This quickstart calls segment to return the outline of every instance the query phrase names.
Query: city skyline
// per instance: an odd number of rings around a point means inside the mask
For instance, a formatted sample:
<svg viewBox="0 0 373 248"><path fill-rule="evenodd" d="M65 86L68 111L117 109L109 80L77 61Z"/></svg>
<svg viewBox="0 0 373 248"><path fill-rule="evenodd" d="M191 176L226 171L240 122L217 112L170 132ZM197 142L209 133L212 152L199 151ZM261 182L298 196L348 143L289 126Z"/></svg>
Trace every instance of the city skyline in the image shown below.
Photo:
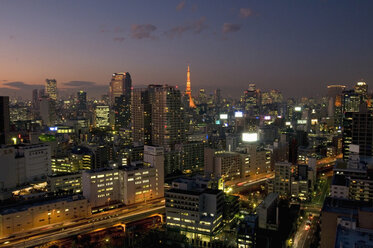
<svg viewBox="0 0 373 248"><path fill-rule="evenodd" d="M0 31L3 35L0 39L0 49L3 59L0 63L0 94L31 98L31 89L44 87L45 78L56 78L58 89L87 90L89 97L108 92L110 77L114 72L128 71L132 74L134 87L157 83L176 85L184 89L185 81L185 68L189 63L193 72L193 96L201 87L210 92L219 87L224 94L237 97L253 82L262 90L277 88L289 97L300 91L307 96L315 96L325 91L328 84L342 84L350 87L362 79L369 84L373 75L368 68L373 59L369 42L373 35L370 28L373 21L369 16L373 3L366 1L357 2L343 1L313 1L309 3L273 2L253 2L239 1L231 3L221 1L212 6L210 2L188 1L166 1L154 6L149 2L127 3L112 0L110 4L91 1L88 6L84 1L79 3L66 1L62 3L52 2L45 4L26 1L3 1L0 11ZM12 13L17 13L16 20Z"/></svg>

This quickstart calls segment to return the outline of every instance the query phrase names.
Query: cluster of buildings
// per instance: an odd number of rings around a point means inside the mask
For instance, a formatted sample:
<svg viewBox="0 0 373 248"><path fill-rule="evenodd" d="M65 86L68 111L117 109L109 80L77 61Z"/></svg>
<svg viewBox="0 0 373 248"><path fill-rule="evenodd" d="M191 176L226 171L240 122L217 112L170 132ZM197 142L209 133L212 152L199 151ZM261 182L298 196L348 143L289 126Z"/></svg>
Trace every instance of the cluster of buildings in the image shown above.
<svg viewBox="0 0 373 248"><path fill-rule="evenodd" d="M237 231L237 244L241 247L255 247L257 230L268 230L275 231L279 229L278 203L284 199L294 202L308 202L314 192L318 173L334 168L330 199L328 197L323 209L329 212L328 203L353 201L371 203L373 198L371 170L373 120L371 96L366 83L358 82L351 91L342 85L329 85L327 97L317 98L284 99L278 90L262 91L251 83L240 99L224 98L219 89L209 94L203 88L192 97L190 70L188 66L186 88L184 92L177 86L154 84L141 88L133 87L130 72L113 73L109 85L109 92L98 99L89 99L86 92L80 90L75 95L63 98L59 94L56 79L47 79L45 89L32 91L32 101L22 101L4 96L0 97L0 159L1 163L0 184L0 233L2 237L24 230L77 218L85 218L100 211L112 208L165 198L167 228L180 230L194 246L211 246L225 223L237 210L225 215L227 206L236 206L235 201L230 202L224 191L225 184L266 178L266 198L255 209L255 214L249 214L242 220ZM355 220L348 222L355 229L348 229L344 216L336 218L335 231L341 243L346 241L346 233L354 234L368 227ZM170 189L165 191L165 179L178 178L171 183ZM351 217L359 218L361 208L356 208L357 214ZM331 160L323 165L322 160Z"/></svg>

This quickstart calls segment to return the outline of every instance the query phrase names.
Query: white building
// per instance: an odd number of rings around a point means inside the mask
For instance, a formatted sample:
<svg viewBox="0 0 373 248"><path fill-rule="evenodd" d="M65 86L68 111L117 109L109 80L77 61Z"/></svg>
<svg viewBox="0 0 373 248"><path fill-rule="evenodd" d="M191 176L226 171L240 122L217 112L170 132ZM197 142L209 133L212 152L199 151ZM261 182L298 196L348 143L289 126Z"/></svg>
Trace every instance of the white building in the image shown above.
<svg viewBox="0 0 373 248"><path fill-rule="evenodd" d="M91 204L92 208L102 206L109 205L112 203L121 201L119 198L120 194L119 179L119 174L118 170L108 169L101 169L96 171L90 170L83 171L82 176L83 196L85 196Z"/></svg>
<svg viewBox="0 0 373 248"><path fill-rule="evenodd" d="M165 196L163 193L164 189L163 178L161 179L156 171L155 167L150 167L144 166L141 162L135 166L126 166L120 169L119 168L120 176L120 199L124 204L128 205L141 202L146 202L147 200L151 200Z"/></svg>
<svg viewBox="0 0 373 248"><path fill-rule="evenodd" d="M0 152L1 169L0 178L0 189L11 189L24 184L46 180L47 175L51 174L51 155L50 146L45 144L33 144L31 145L20 145L1 147Z"/></svg>
<svg viewBox="0 0 373 248"><path fill-rule="evenodd" d="M145 146L144 151L144 162L135 162L128 166L124 166L117 169L110 169L92 170L84 171L82 176L83 194L89 201L93 207L108 205L115 202L120 202L128 205L155 199L160 198L164 196L164 163L163 148L159 147Z"/></svg>
<svg viewBox="0 0 373 248"><path fill-rule="evenodd" d="M209 175L213 175L215 177L221 177L226 181L241 178L242 164L242 159L240 154L235 152L217 151L209 148L205 148L204 160L205 166L205 173Z"/></svg>
<svg viewBox="0 0 373 248"><path fill-rule="evenodd" d="M181 230L194 245L201 241L206 242L210 242L215 233L218 231L222 221L224 201L224 195L221 190L206 188L201 186L206 184L197 184L198 182L192 179L178 179L172 183L172 188L165 193L167 226L170 228L176 228Z"/></svg>

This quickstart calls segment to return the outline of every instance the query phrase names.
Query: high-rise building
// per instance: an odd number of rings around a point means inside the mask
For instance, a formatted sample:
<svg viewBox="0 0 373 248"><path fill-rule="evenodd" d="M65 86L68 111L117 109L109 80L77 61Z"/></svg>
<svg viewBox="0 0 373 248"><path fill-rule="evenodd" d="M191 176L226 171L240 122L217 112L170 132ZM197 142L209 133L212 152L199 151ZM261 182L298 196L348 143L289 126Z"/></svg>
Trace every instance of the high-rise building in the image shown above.
<svg viewBox="0 0 373 248"><path fill-rule="evenodd" d="M373 156L373 112L367 109L366 105L360 105L360 112L353 113L352 118L352 144L359 145L359 155L366 156Z"/></svg>
<svg viewBox="0 0 373 248"><path fill-rule="evenodd" d="M110 83L110 101L114 112L115 122L115 127L118 129L124 128L127 129L130 127L131 107L131 100L132 82L130 74L127 71L126 73L120 72L122 73L115 73L112 75L112 79Z"/></svg>
<svg viewBox="0 0 373 248"><path fill-rule="evenodd" d="M95 111L95 127L99 128L103 128L111 126L110 125L110 111L109 106L96 106Z"/></svg>
<svg viewBox="0 0 373 248"><path fill-rule="evenodd" d="M365 156L373 156L373 112L369 110L365 104L361 104L359 107L360 110L357 112L349 112L345 113L343 121L343 135L342 142L343 156L344 160L348 160L349 154L349 149L351 144L359 145L359 154Z"/></svg>
<svg viewBox="0 0 373 248"><path fill-rule="evenodd" d="M249 113L253 115L259 115L260 111L261 101L261 97L260 90L258 89L256 89L256 85L254 84L249 84L249 85L248 89L244 92L243 101L243 106L245 110Z"/></svg>
<svg viewBox="0 0 373 248"><path fill-rule="evenodd" d="M276 163L275 164L275 171L274 188L275 192L279 193L282 196L290 196L291 190L291 184L292 168L292 164L287 162L278 162Z"/></svg>
<svg viewBox="0 0 373 248"><path fill-rule="evenodd" d="M343 92L346 87L347 86L341 85L330 85L326 88L328 88L328 116L334 118L334 126L338 127L343 125L342 124L342 117L343 119L342 112L342 98Z"/></svg>
<svg viewBox="0 0 373 248"><path fill-rule="evenodd" d="M357 82L355 86L354 87L354 91L357 93L366 97L366 96L368 92L368 85L364 82Z"/></svg>
<svg viewBox="0 0 373 248"><path fill-rule="evenodd" d="M56 102L52 99L45 96L39 99L40 115L40 116L43 122L43 125L51 126L55 124L56 122L56 110L55 108Z"/></svg>
<svg viewBox="0 0 373 248"><path fill-rule="evenodd" d="M83 91L79 91L78 93L77 91L77 101L78 99L77 108L78 110L83 111L87 109L87 93Z"/></svg>
<svg viewBox="0 0 373 248"><path fill-rule="evenodd" d="M151 124L152 114L151 116L152 109L152 105L150 101L150 98L148 89L134 89L132 92L131 116L131 120L132 138L134 143L140 144L147 145L151 144Z"/></svg>
<svg viewBox="0 0 373 248"><path fill-rule="evenodd" d="M175 87L166 85L162 86L154 86L154 85L148 87L151 92L152 112L152 144L155 145L164 147L166 151L173 150L175 145L185 142L184 112L183 110L180 91Z"/></svg>
<svg viewBox="0 0 373 248"><path fill-rule="evenodd" d="M49 98L55 101L57 100L57 81L54 79L46 79L45 91Z"/></svg>
<svg viewBox="0 0 373 248"><path fill-rule="evenodd" d="M7 96L0 96L0 145L3 144L8 144L9 142L10 136L9 138L10 121L9 102L9 97Z"/></svg>
<svg viewBox="0 0 373 248"><path fill-rule="evenodd" d="M191 92L193 91L191 91L190 74L190 69L188 64L187 77L186 89L185 94L188 95L189 99L189 107L192 108L196 108L196 106L192 97Z"/></svg>
<svg viewBox="0 0 373 248"><path fill-rule="evenodd" d="M125 95L129 97L130 97L131 93L132 84L132 80L130 75L129 72L123 73L125 72L121 72L119 73L114 73L111 80L110 85L110 93L109 91L111 105L114 105L116 97L120 97L121 95Z"/></svg>
<svg viewBox="0 0 373 248"><path fill-rule="evenodd" d="M358 112L360 104L363 103L363 95L362 95L358 93L353 90L346 90L348 91L343 91L342 105L342 109L343 113L350 112Z"/></svg>
<svg viewBox="0 0 373 248"><path fill-rule="evenodd" d="M35 118L37 115L38 110L39 112L39 99L38 90L36 89L35 88L32 92L32 111L34 115Z"/></svg>

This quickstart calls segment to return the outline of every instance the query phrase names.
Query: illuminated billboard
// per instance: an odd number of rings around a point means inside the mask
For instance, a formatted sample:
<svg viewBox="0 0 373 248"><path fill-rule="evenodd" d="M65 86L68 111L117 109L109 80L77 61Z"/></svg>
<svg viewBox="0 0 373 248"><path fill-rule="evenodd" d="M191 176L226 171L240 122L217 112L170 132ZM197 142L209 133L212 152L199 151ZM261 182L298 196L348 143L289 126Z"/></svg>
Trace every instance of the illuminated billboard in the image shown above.
<svg viewBox="0 0 373 248"><path fill-rule="evenodd" d="M238 111L236 112L235 113L235 117L238 118L243 117L243 112L239 111Z"/></svg>
<svg viewBox="0 0 373 248"><path fill-rule="evenodd" d="M247 142L254 142L258 141L258 134L256 133L242 133L242 141Z"/></svg>
<svg viewBox="0 0 373 248"><path fill-rule="evenodd" d="M297 120L297 124L307 124L307 120Z"/></svg>
<svg viewBox="0 0 373 248"><path fill-rule="evenodd" d="M264 120L271 120L271 116L264 116Z"/></svg>
<svg viewBox="0 0 373 248"><path fill-rule="evenodd" d="M229 119L228 118L228 114L220 114L220 119L223 120Z"/></svg>
<svg viewBox="0 0 373 248"><path fill-rule="evenodd" d="M301 111L301 107L295 107L294 110L298 112L300 112Z"/></svg>

